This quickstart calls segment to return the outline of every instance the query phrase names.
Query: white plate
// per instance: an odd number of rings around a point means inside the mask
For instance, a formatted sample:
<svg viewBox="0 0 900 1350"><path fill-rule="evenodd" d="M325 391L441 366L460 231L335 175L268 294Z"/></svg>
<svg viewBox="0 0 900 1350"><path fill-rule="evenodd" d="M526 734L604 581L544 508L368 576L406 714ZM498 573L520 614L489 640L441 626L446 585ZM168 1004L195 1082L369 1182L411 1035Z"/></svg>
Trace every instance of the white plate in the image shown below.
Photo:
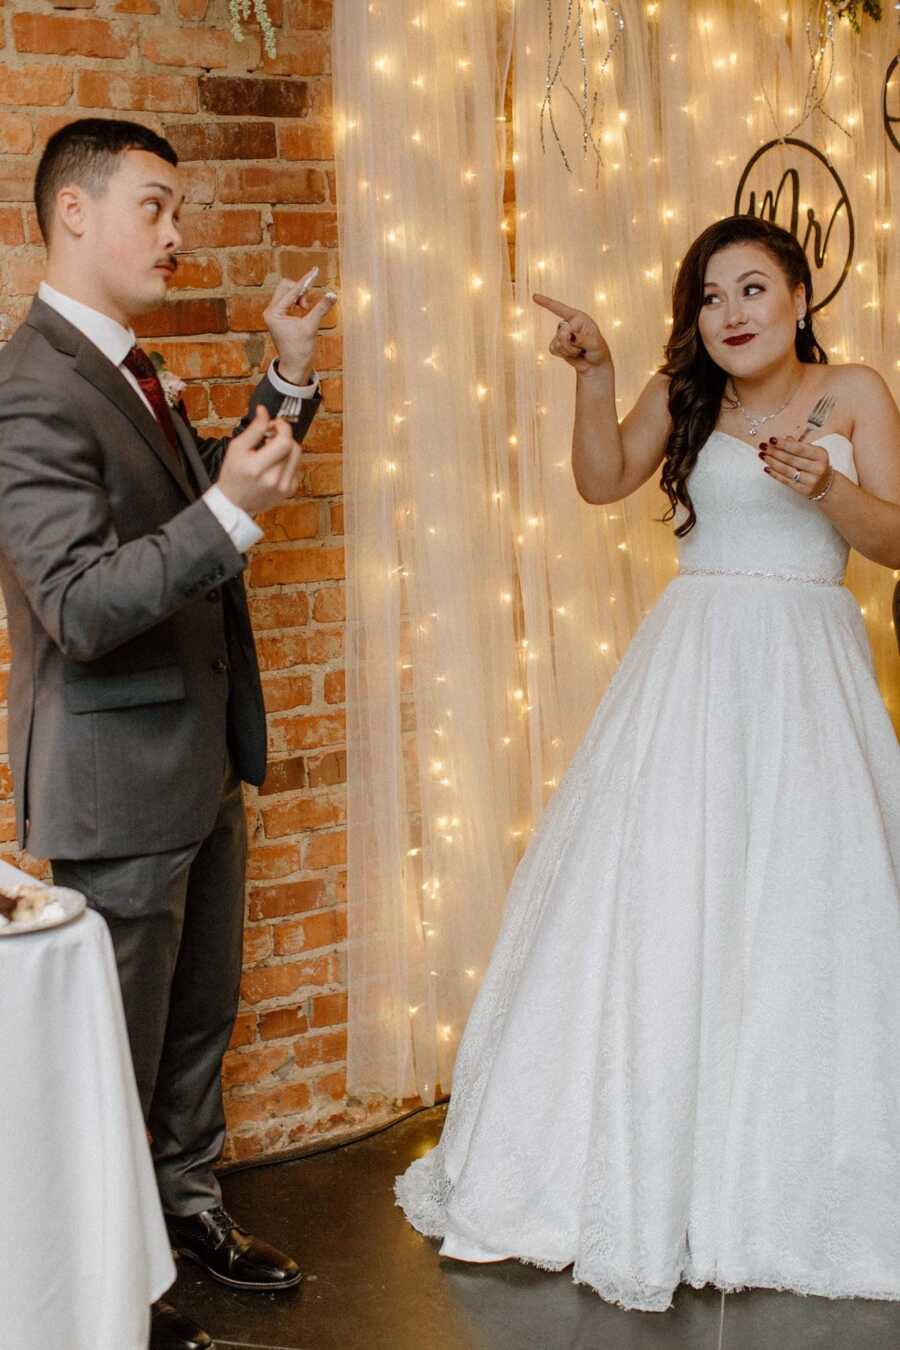
<svg viewBox="0 0 900 1350"><path fill-rule="evenodd" d="M82 893L68 888L47 886L50 900L56 901L62 906L64 913L54 918L32 920L25 922L13 922L0 926L0 938L19 936L28 933L45 931L68 923L82 914L86 908L86 899Z"/></svg>

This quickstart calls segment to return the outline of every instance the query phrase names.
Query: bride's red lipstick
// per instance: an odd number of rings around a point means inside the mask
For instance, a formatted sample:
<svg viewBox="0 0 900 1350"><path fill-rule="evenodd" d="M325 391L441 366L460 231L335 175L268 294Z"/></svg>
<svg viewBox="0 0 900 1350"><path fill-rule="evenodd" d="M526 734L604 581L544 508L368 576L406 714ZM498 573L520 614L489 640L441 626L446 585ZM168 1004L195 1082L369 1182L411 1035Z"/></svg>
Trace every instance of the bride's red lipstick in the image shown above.
<svg viewBox="0 0 900 1350"><path fill-rule="evenodd" d="M751 340L757 335L753 334L745 334L724 339L725 343L733 346L742 345Z"/></svg>

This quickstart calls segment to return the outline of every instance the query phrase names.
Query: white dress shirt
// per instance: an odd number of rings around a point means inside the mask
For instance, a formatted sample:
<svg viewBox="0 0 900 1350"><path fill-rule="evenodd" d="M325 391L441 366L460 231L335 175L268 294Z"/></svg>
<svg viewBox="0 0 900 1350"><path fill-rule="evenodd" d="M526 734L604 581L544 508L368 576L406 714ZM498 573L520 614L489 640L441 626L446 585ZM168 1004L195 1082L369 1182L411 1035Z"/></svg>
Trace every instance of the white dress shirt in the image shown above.
<svg viewBox="0 0 900 1350"><path fill-rule="evenodd" d="M153 410L134 375L121 364L136 343L136 334L108 316L56 290L45 282L41 282L38 293L40 299L53 308L81 332L116 366L155 417ZM248 513L231 501L215 484L203 494L203 500L229 536L239 552L244 553L263 536L263 532ZM284 416L296 416L302 401L314 397L319 385L318 376L305 388L287 382L278 374L273 360L268 371L269 380L277 390L285 396L280 412Z"/></svg>

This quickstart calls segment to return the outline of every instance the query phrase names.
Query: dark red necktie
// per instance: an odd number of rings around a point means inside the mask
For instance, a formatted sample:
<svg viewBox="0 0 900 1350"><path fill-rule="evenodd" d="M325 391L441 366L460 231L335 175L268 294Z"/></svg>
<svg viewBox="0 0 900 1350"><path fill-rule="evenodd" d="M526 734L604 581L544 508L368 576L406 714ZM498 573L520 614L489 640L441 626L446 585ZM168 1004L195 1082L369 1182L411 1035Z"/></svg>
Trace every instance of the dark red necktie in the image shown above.
<svg viewBox="0 0 900 1350"><path fill-rule="evenodd" d="M168 403L153 363L144 350L135 344L121 364L133 374L152 409L167 438L178 466L183 470L184 462L180 445Z"/></svg>

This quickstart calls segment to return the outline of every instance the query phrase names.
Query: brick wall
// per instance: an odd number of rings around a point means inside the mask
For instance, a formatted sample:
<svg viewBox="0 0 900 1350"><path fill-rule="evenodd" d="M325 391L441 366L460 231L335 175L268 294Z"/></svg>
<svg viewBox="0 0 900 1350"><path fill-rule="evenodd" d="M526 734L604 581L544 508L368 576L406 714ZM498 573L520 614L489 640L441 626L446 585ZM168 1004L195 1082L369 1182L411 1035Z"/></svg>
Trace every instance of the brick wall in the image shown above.
<svg viewBox="0 0 900 1350"><path fill-rule="evenodd" d="M279 276L297 277L317 263L323 280L340 286L331 129L330 0L268 0L278 35L278 55L267 60L255 28L238 44L228 32L225 0L0 0L0 338L9 336L26 311L42 274L43 252L29 200L37 154L52 129L80 115L127 116L151 126L171 139L181 157L189 202L184 214L185 251L172 300L141 326L146 348L162 350L170 368L188 380L187 404L199 429L218 433L234 424L271 353L260 312ZM253 553L247 578L269 712L271 768L263 789L246 797L251 842L243 1003L225 1070L230 1131L227 1156L244 1158L288 1148L361 1124L367 1109L346 1099L345 885L344 565L341 484L341 306L332 311L317 354L325 401L305 443L301 496L265 517L266 539ZM4 757L0 772L0 846L13 859L39 870L40 863L16 856L9 769ZM10 653L4 631L0 639L1 695L4 699ZM386 1104L368 1105L369 1115L385 1114Z"/></svg>

